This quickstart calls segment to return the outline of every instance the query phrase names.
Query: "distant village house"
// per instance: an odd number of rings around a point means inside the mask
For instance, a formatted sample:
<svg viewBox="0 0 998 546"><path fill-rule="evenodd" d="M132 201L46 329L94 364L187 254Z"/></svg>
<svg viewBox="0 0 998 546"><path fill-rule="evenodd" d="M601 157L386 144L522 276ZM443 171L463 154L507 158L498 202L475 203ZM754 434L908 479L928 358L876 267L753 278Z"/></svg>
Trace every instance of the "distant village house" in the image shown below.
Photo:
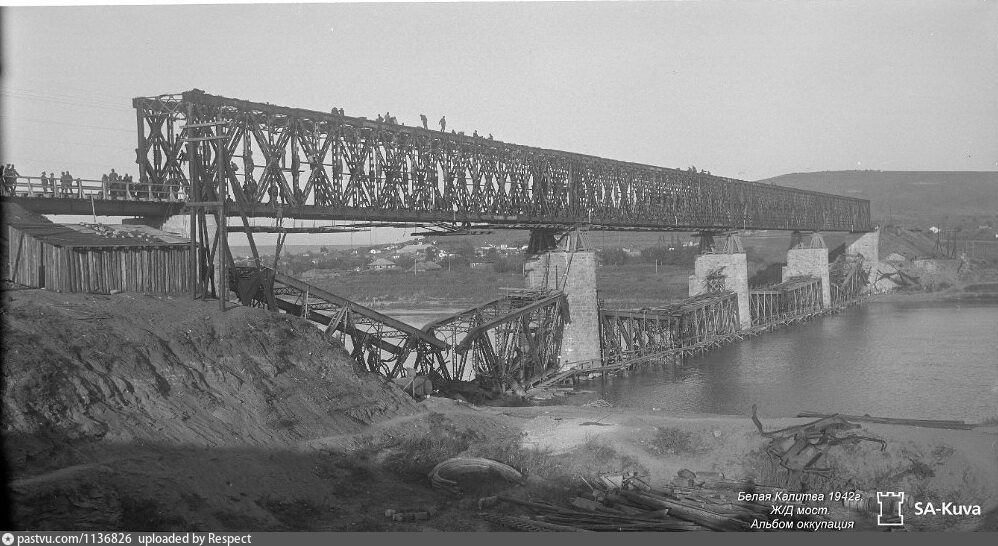
<svg viewBox="0 0 998 546"><path fill-rule="evenodd" d="M386 271L398 269L398 265L389 260L382 258L378 258L371 262L366 268L370 271Z"/></svg>

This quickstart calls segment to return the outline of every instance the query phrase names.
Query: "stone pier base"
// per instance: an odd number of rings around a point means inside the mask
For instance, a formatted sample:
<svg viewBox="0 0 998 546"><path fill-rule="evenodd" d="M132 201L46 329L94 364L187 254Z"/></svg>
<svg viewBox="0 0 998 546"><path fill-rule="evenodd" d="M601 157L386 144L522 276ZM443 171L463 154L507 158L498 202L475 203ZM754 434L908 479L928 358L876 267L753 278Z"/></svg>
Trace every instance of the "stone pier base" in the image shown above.
<svg viewBox="0 0 998 546"><path fill-rule="evenodd" d="M848 245L845 252L850 255L861 255L863 258L864 268L868 271L879 262L879 237L880 233L878 229L877 231L862 234L856 241Z"/></svg>
<svg viewBox="0 0 998 546"><path fill-rule="evenodd" d="M570 322L565 325L561 348L560 367L565 368L576 362L601 359L601 351L598 307L596 285L596 257L594 251L580 251L570 252L555 250L541 253L529 258L525 265L526 283L527 288L562 290L566 295L569 310Z"/></svg>
<svg viewBox="0 0 998 546"><path fill-rule="evenodd" d="M795 276L813 276L821 279L822 291L822 304L825 309L831 307L831 297L829 273L828 250L819 234L813 234L810 241L798 238L798 243L787 251L787 264L782 271L782 280L786 281Z"/></svg>

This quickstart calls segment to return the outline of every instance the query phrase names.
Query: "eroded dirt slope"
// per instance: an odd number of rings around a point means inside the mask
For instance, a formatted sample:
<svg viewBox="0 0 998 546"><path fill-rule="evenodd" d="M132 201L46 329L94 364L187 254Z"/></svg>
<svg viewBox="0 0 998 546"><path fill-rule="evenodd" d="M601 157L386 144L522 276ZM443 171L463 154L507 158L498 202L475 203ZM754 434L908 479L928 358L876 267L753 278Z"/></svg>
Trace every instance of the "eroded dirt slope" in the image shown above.
<svg viewBox="0 0 998 546"><path fill-rule="evenodd" d="M8 293L4 311L4 432L13 433L57 432L70 438L181 443L211 446L242 445L281 445L334 432L348 432L382 418L413 411L414 407L403 395L374 376L357 373L345 351L311 325L297 318L239 306L221 314L215 302L193 301L187 298L130 294L81 296L33 290Z"/></svg>
<svg viewBox="0 0 998 546"><path fill-rule="evenodd" d="M190 519L165 520L165 527L238 528L281 528L280 521L265 503L239 508L245 498L230 492L237 482L248 482L278 508L297 486L294 475L303 475L317 463L295 450L299 443L314 438L357 432L373 423L418 411L410 398L377 376L356 370L344 349L302 319L239 306L221 313L216 302L197 302L182 296L56 294L42 290L5 291L3 310L3 445L10 470L16 523L27 528L117 528L129 521L155 523L159 505L188 504ZM200 505L213 502L222 508L201 510Z"/></svg>

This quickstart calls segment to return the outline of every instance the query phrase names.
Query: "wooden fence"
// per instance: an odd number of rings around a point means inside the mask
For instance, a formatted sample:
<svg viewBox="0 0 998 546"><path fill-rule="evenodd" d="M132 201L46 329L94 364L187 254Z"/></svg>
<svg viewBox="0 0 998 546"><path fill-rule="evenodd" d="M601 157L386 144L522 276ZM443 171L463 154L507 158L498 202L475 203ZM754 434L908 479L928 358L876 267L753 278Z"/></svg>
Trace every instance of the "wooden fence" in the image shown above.
<svg viewBox="0 0 998 546"><path fill-rule="evenodd" d="M10 280L19 284L62 292L81 292L108 293L114 290L139 292L172 293L190 292L192 283L190 272L190 246L185 244L121 244L105 246L76 246L51 244L14 226L8 226L8 258L10 262Z"/></svg>

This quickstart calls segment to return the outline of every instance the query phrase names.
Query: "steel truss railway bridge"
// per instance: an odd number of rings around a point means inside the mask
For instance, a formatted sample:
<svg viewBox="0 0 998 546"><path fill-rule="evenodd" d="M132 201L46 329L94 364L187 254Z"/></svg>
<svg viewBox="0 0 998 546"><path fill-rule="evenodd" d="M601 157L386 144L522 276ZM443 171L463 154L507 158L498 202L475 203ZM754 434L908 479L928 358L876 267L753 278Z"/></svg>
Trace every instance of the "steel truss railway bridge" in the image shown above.
<svg viewBox="0 0 998 546"><path fill-rule="evenodd" d="M791 266L794 281L751 296L735 282L740 276L731 233L738 230L781 230L799 232L871 232L869 201L504 142L492 139L380 122L351 116L215 96L196 89L184 93L135 98L138 178L126 184L78 180L66 186L21 176L7 199L41 214L131 215L163 220L174 215L189 215L191 244L199 249L190 269L197 298L235 292L244 303L301 315L350 342L354 357L370 369L394 378L403 372L405 362L448 379L462 379L468 369L492 380L497 388L536 383L566 364L565 346L597 339L596 359L618 361L627 355L705 346L755 321L784 320L832 289L839 300L855 296L861 278L852 266L837 270L835 287L830 286L826 248L823 267ZM261 266L252 233L267 230L249 221L259 217L343 221L349 225L321 229L328 232L392 225L422 226L432 233L461 233L474 228L530 229L530 254L547 254L543 274L528 275L532 290L508 293L499 299L418 330L369 309ZM711 287L699 265L689 301L648 311L599 310L595 294L595 262L570 257L584 248L558 249L557 238L578 229L700 232L709 273L728 280ZM236 268L228 249L228 231L245 231L257 262L254 268ZM239 217L241 225L229 226L229 218ZM728 237L724 245L713 243L715 237Z"/></svg>

